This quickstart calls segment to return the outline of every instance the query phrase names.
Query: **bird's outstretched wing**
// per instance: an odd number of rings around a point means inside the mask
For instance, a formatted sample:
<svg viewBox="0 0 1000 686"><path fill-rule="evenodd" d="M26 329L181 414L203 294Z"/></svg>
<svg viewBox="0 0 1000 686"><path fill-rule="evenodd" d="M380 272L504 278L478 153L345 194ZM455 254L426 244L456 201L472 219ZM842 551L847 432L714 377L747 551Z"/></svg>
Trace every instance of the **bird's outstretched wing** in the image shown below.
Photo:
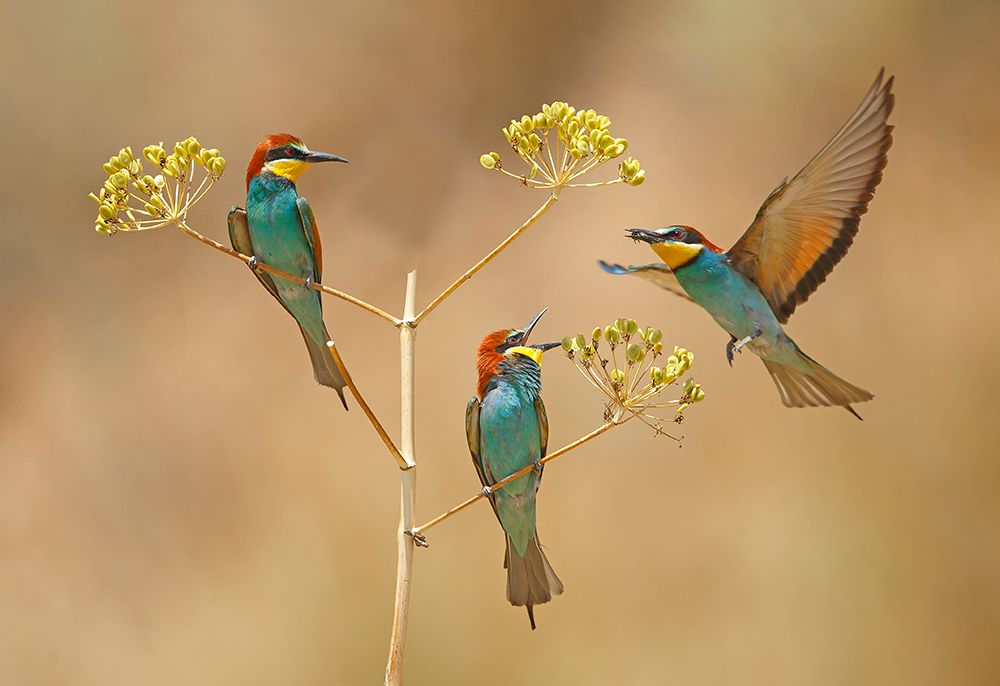
<svg viewBox="0 0 1000 686"><path fill-rule="evenodd" d="M483 486L490 486L496 481L492 474L488 474L482 460L480 449L480 416L481 404L477 397L471 397L467 405L466 416L466 431L469 450L477 473ZM493 498L488 499L499 521L499 516Z"/></svg>
<svg viewBox="0 0 1000 686"><path fill-rule="evenodd" d="M599 260L599 265L605 272L615 275L633 275L644 279L666 290L687 300L691 300L678 281L674 272L666 265L661 263L624 266Z"/></svg>
<svg viewBox="0 0 1000 686"><path fill-rule="evenodd" d="M318 283L322 282L323 261L322 258L322 246L317 223L313 212L307 200L303 197L298 197L296 202L305 235L314 253L314 280Z"/></svg>
<svg viewBox="0 0 1000 686"><path fill-rule="evenodd" d="M785 180L767 197L747 231L727 253L731 264L759 287L780 322L785 323L797 306L811 295L843 257L856 236L861 215L865 213L887 163L887 154L892 142L892 127L886 123L894 105L893 76L883 82L883 68L857 109L826 145L790 180Z"/></svg>
<svg viewBox="0 0 1000 686"><path fill-rule="evenodd" d="M230 241L233 249L245 255L252 256L256 255L249 232L246 211L242 208L234 206L230 209L227 217ZM257 270L253 272L255 276L270 294L288 311L284 303L280 297L270 274L261 270Z"/></svg>

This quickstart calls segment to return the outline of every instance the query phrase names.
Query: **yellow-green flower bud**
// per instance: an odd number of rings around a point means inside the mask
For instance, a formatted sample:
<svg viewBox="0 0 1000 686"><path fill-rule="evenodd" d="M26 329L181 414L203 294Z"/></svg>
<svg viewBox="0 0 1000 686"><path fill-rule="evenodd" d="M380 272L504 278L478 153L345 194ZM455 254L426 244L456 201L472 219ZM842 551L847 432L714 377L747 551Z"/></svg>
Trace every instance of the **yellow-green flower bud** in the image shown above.
<svg viewBox="0 0 1000 686"><path fill-rule="evenodd" d="M677 409L675 412L677 414L681 414L689 405L688 403L682 403Z"/></svg>
<svg viewBox="0 0 1000 686"><path fill-rule="evenodd" d="M612 326L607 326L604 330L604 336L607 341L613 345L617 344L620 339L620 334L618 330Z"/></svg>
<svg viewBox="0 0 1000 686"><path fill-rule="evenodd" d="M88 194L88 197L92 199L100 205L103 201L103 194L102 192L102 197L100 197L94 193L92 192Z"/></svg>
<svg viewBox="0 0 1000 686"><path fill-rule="evenodd" d="M650 328L647 335L647 341L652 344L659 343L662 339L663 334L661 330L654 328Z"/></svg>
<svg viewBox="0 0 1000 686"><path fill-rule="evenodd" d="M492 152L490 153L481 155L480 162L484 168L489 169L497 168L500 161L500 157L498 153Z"/></svg>
<svg viewBox="0 0 1000 686"><path fill-rule="evenodd" d="M108 220L115 216L116 212L114 208L107 204L101 204L99 208L99 216L101 219Z"/></svg>
<svg viewBox="0 0 1000 686"><path fill-rule="evenodd" d="M664 375L663 369L654 366L650 368L650 379L654 385L660 385L663 383Z"/></svg>
<svg viewBox="0 0 1000 686"><path fill-rule="evenodd" d="M637 186L642 184L645 179L645 174L644 170L641 170L638 172L628 180L629 185L633 186Z"/></svg>
<svg viewBox="0 0 1000 686"><path fill-rule="evenodd" d="M569 352L573 350L574 344L573 346L574 341L572 337L566 336L561 339L561 346L564 351Z"/></svg>
<svg viewBox="0 0 1000 686"><path fill-rule="evenodd" d="M630 319L627 322L627 332L629 335L633 335L637 332L638 328L637 321Z"/></svg>
<svg viewBox="0 0 1000 686"><path fill-rule="evenodd" d="M117 172L120 167L118 167L114 164L109 161L103 165L103 169L109 176Z"/></svg>
<svg viewBox="0 0 1000 686"><path fill-rule="evenodd" d="M593 330L592 335L592 340L595 345L600 341L602 337L603 331L600 326Z"/></svg>
<svg viewBox="0 0 1000 686"><path fill-rule="evenodd" d="M586 340L583 334L578 334L574 339L574 343L577 348L582 350L587 344Z"/></svg>
<svg viewBox="0 0 1000 686"><path fill-rule="evenodd" d="M210 170L214 176L221 176L224 172L226 166L226 162L224 158L220 157L217 157L212 160Z"/></svg>
<svg viewBox="0 0 1000 686"><path fill-rule="evenodd" d="M199 142L194 137L190 137L184 142L184 146L188 155L193 157L197 155L201 150L201 146Z"/></svg>
<svg viewBox="0 0 1000 686"><path fill-rule="evenodd" d="M663 369L663 383L669 384L674 382L678 378L678 374L675 365L667 364Z"/></svg>
<svg viewBox="0 0 1000 686"><path fill-rule="evenodd" d="M696 386L691 390L690 394L691 402L695 403L700 402L705 399L705 394L700 386Z"/></svg>
<svg viewBox="0 0 1000 686"><path fill-rule="evenodd" d="M166 181L163 175L158 175L154 178L154 182L157 188L161 190L166 187Z"/></svg>
<svg viewBox="0 0 1000 686"><path fill-rule="evenodd" d="M631 363L636 363L642 360L644 356L644 352L640 346L636 344L630 344L626 350L626 358Z"/></svg>
<svg viewBox="0 0 1000 686"><path fill-rule="evenodd" d="M653 347L654 352L658 354L661 354L663 350L663 346L662 342L657 342Z"/></svg>
<svg viewBox="0 0 1000 686"><path fill-rule="evenodd" d="M626 376L622 370L616 368L611 371L610 376L611 380L615 383L619 384L624 383Z"/></svg>

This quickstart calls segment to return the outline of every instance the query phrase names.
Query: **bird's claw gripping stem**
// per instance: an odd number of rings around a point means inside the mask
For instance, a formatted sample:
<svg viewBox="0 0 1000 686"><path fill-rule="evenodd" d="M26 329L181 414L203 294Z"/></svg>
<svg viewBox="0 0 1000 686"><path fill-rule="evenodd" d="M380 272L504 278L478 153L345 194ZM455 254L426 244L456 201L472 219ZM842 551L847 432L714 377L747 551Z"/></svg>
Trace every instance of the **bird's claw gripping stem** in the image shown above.
<svg viewBox="0 0 1000 686"><path fill-rule="evenodd" d="M251 256L247 263L246 263L248 267L252 272L256 272L258 268L259 264L259 259L255 256Z"/></svg>
<svg viewBox="0 0 1000 686"><path fill-rule="evenodd" d="M754 333L737 341L734 336L727 346L727 357L732 365L732 357L734 353L739 352L742 348L753 340L761 336L763 332L760 328L756 328Z"/></svg>
<svg viewBox="0 0 1000 686"><path fill-rule="evenodd" d="M484 497L489 498L493 496L494 494L490 486L484 486L481 492Z"/></svg>
<svg viewBox="0 0 1000 686"><path fill-rule="evenodd" d="M726 343L726 357L730 367L732 366L734 357L734 346L738 340L735 336L731 336L730 340Z"/></svg>
<svg viewBox="0 0 1000 686"><path fill-rule="evenodd" d="M535 472L540 475L542 472L543 466L539 458L532 461L532 467Z"/></svg>
<svg viewBox="0 0 1000 686"><path fill-rule="evenodd" d="M303 281L303 285L306 289L310 289L312 286L314 282L314 280L312 276L306 276Z"/></svg>

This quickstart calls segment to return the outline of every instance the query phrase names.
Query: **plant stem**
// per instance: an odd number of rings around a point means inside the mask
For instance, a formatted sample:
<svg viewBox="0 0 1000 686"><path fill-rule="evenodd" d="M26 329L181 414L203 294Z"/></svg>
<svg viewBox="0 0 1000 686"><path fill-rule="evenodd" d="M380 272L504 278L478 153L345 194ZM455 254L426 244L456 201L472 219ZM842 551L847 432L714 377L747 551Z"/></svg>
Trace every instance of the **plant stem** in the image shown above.
<svg viewBox="0 0 1000 686"><path fill-rule="evenodd" d="M402 683L402 669L408 621L414 546L414 538L406 534L413 526L416 491L416 476L414 422L414 366L416 323L412 323L415 309L416 271L411 271L407 276L403 318L405 323L400 326L401 394L401 442L403 455L410 467L401 472L400 520L397 536L398 551L394 609L389 652L385 676L385 686L397 686Z"/></svg>
<svg viewBox="0 0 1000 686"><path fill-rule="evenodd" d="M463 510L477 501L485 497L485 490L480 492L424 524L411 529L407 532L415 542L423 547L427 547L427 543L423 536L424 532ZM609 421L582 437L545 456L540 462L544 464L557 458L599 436L624 421ZM512 481L534 469L533 465L529 465L490 486L490 493L494 493L503 488Z"/></svg>
<svg viewBox="0 0 1000 686"><path fill-rule="evenodd" d="M400 469L404 470L411 469L414 465L403 456L361 394L354 382L333 341L328 341L327 346L334 361L342 375L350 391L379 436L383 441L389 451L396 460Z"/></svg>
<svg viewBox="0 0 1000 686"><path fill-rule="evenodd" d="M418 324L456 290L505 249L553 206L558 199L560 189L556 188L539 208L519 227L507 238L448 287L420 312L412 321L414 326ZM405 314L404 321L408 321Z"/></svg>
<svg viewBox="0 0 1000 686"><path fill-rule="evenodd" d="M355 305L397 326L401 324L400 320L386 312L366 302L346 293L314 282L310 287L322 293L333 296ZM234 250L196 231L183 222L175 224L182 232L219 251L241 260L245 263L250 263L251 257ZM257 263L257 269L302 285L306 285L304 280L263 263Z"/></svg>

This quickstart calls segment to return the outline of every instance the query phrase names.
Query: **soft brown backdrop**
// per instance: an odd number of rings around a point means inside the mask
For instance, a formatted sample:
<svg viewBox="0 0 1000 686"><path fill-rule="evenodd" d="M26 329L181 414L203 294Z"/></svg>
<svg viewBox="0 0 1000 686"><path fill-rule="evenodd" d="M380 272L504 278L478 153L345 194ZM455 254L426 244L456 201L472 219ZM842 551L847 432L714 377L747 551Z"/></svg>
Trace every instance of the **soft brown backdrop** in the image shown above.
<svg viewBox="0 0 1000 686"><path fill-rule="evenodd" d="M630 424L549 469L541 495L540 528L568 592L538 612L539 631L503 600L502 537L485 505L439 528L416 560L408 683L993 684L1000 682L1000 462L997 458L998 290L994 237L1000 210L1000 58L997 3L646 3L579 3L27 3L6 8L0 31L0 122L3 132L0 249L0 684L366 684L381 680L391 608L398 473L357 409L345 415L330 392L313 384L298 332L240 264L171 231L106 239L92 233L93 204L84 196L103 181L100 163L118 147L196 135L228 156L231 171L192 219L221 240L227 206L242 202L242 167L262 134L285 129L353 164L312 170L299 184L316 209L326 242L327 282L398 312L406 270L417 267L423 303L528 215L543 198L480 169L477 155L504 146L498 129L511 117L558 98L606 112L648 170L645 186L571 192L540 225L435 313L419 333L418 513L423 521L478 487L464 444L462 415L473 384L472 349L487 329L520 324L547 304L542 336L561 336L627 314L662 327L668 339L697 351L696 374L710 396L683 427L684 448ZM705 314L644 284L602 277L595 258L645 262L652 254L622 238L621 227L691 223L725 246L738 237L771 187L801 166L850 113L882 63L897 76L896 140L884 180L850 256L792 321L789 330L813 356L877 394L859 423L840 410L786 410L761 365L749 355L725 365L725 335ZM359 382L394 432L398 423L397 339L391 327L332 299L326 315ZM565 361L552 357L544 374L554 447L600 423L600 404Z"/></svg>

